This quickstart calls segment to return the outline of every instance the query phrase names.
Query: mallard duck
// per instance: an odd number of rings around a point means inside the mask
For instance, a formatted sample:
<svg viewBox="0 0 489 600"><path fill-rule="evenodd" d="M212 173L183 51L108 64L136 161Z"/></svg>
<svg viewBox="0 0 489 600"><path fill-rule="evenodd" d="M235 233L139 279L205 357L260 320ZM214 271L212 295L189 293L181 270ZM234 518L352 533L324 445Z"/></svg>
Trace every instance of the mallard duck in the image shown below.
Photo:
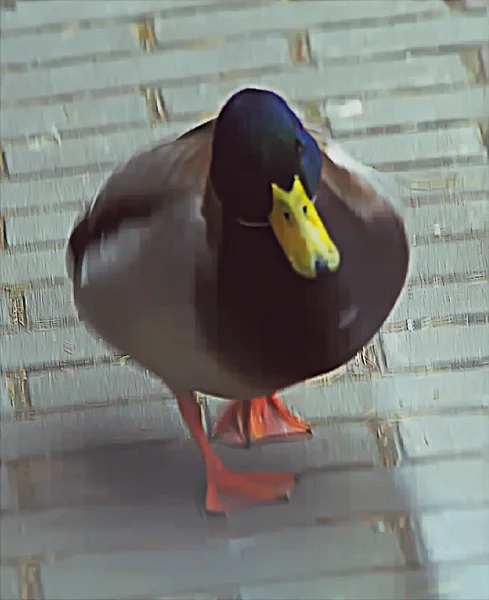
<svg viewBox="0 0 489 600"><path fill-rule="evenodd" d="M109 177L84 215L75 224L68 243L67 260L79 316L97 335L164 380L176 397L181 414L203 457L207 480L205 507L210 512L225 513L239 500L247 504L289 498L297 479L294 473L235 472L224 466L213 450L203 428L196 392L235 400L216 427L216 437L237 443L307 435L311 432L307 423L287 409L277 391L335 369L350 359L376 334L399 296L407 274L409 250L403 221L384 185L381 174L361 164L305 127L283 98L271 91L247 88L229 98L216 117L174 139L138 153Z"/></svg>

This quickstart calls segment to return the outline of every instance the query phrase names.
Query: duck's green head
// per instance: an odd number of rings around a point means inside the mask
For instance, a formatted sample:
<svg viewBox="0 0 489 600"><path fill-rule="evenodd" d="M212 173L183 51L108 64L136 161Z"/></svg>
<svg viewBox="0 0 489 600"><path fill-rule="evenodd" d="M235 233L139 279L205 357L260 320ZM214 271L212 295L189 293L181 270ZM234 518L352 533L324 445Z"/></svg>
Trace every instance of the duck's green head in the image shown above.
<svg viewBox="0 0 489 600"><path fill-rule="evenodd" d="M338 269L340 261L339 253L314 205L321 179L322 155L315 141L283 99L273 92L256 89L244 89L232 96L223 107L216 121L214 135L210 176L213 186L223 205L223 212L245 227L270 227L276 239L296 273L308 279L315 279L324 267L333 272Z"/></svg>

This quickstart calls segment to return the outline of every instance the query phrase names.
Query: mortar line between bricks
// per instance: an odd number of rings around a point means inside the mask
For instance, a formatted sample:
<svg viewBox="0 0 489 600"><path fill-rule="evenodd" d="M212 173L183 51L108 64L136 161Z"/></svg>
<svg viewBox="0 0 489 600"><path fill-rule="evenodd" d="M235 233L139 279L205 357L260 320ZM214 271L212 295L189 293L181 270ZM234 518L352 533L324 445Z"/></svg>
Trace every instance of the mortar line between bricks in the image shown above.
<svg viewBox="0 0 489 600"><path fill-rule="evenodd" d="M405 464L407 457L404 450L398 422L379 418L373 418L368 423L368 430L374 438L381 463L388 470L398 468ZM418 568L425 564L428 558L420 533L419 522L414 514L400 517L389 523L390 528L397 538L400 549L408 566Z"/></svg>
<svg viewBox="0 0 489 600"><path fill-rule="evenodd" d="M44 596L42 588L40 568L41 568L41 563L38 559L28 558L23 558L18 561L18 570L20 597L24 600L44 600Z"/></svg>
<svg viewBox="0 0 489 600"><path fill-rule="evenodd" d="M110 19L104 18L99 18L71 20L61 23L46 24L35 27L27 27L3 30L2 35L5 39L39 35L50 33L61 33L74 25L72 24L83 22L83 30L104 29L121 25L133 24L144 19L170 19L176 17L195 16L195 9L186 8L182 9L175 8L168 10L154 10L129 16L114 17ZM325 21L303 26L310 31L319 32L369 28L378 26L383 27L396 24L415 24L439 20L440 13L427 8L426 12L391 15L368 18ZM225 13L236 8L235 3L223 3L199 6L199 12L220 12ZM297 28L291 27L274 28L253 32L257 36L267 36L273 33L293 31ZM251 9L263 6L263 2L248 0L246 8ZM246 33L228 34L225 39L242 38ZM184 43L184 40L167 44ZM447 16L440 17L449 20L451 16ZM188 44L195 38L189 38ZM474 18L481 15L474 14ZM204 40L209 38L196 38Z"/></svg>

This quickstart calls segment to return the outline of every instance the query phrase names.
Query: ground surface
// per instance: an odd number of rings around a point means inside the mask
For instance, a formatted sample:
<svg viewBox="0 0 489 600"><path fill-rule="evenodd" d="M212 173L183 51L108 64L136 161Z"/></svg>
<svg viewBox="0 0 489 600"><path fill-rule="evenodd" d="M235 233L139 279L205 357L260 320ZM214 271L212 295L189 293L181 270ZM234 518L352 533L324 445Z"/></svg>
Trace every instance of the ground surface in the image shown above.
<svg viewBox="0 0 489 600"><path fill-rule="evenodd" d="M487 153L489 47L487 1L314 1L166 0L87 2L79 0L1 2L1 111L0 360L5 385L0 386L1 426L1 599L208 599L318 598L483 600L489 597L489 173ZM221 450L232 464L307 471L290 504L238 513L227 521L202 518L197 502L203 487L202 466L164 386L91 338L76 321L64 272L64 244L73 219L117 161L168 132L181 131L211 114L231 91L245 83L272 87L285 94L308 119L343 141L346 149L367 163L405 176L401 191L407 210L414 261L407 289L385 327L360 357L335 375L289 391L287 400L316 425L313 441L244 451ZM206 409L212 417L221 405L208 398Z"/></svg>

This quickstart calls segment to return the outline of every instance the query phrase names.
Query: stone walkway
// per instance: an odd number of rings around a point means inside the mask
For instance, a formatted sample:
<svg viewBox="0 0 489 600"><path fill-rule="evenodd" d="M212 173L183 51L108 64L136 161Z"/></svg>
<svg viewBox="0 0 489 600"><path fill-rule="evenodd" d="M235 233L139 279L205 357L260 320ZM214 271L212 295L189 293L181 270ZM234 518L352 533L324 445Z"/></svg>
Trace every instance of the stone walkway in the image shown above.
<svg viewBox="0 0 489 600"><path fill-rule="evenodd" d="M0 322L1 408L1 600L267 599L407 599L481 600L489 598L489 172L487 147L489 123L489 20L487 0L339 0L165 0L55 1L1 0ZM244 451L219 449L232 465L306 471L290 504L241 512L226 520L204 518L196 501L203 489L203 469L165 386L89 336L76 320L64 271L64 244L74 218L112 168L139 147L209 117L233 90L246 84L269 86L284 94L311 123L328 131L358 158L396 176L405 202L414 258L407 289L387 323L363 353L339 371L288 391L285 399L315 424L315 438L305 443L276 445ZM210 420L223 404L209 397L202 402Z"/></svg>

